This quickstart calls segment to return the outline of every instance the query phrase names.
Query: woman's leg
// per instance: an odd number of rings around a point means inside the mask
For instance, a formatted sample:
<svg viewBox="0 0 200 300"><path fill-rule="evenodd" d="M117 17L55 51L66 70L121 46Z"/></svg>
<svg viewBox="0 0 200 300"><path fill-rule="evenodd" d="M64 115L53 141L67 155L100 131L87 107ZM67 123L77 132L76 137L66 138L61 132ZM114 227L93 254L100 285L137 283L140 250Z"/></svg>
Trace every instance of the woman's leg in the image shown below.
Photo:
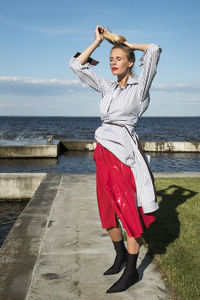
<svg viewBox="0 0 200 300"><path fill-rule="evenodd" d="M131 254L138 254L140 246L140 245L134 237L129 237L127 233L127 243L128 253Z"/></svg>
<svg viewBox="0 0 200 300"><path fill-rule="evenodd" d="M108 234L113 242L117 242L122 240L123 239L122 234L122 229L120 224L117 218L116 217L115 215L117 227L113 227L109 228L106 229L108 233Z"/></svg>
<svg viewBox="0 0 200 300"><path fill-rule="evenodd" d="M117 242L122 240L122 236L121 227L111 227L113 228L108 228L106 229L108 233L108 234L113 242Z"/></svg>
<svg viewBox="0 0 200 300"><path fill-rule="evenodd" d="M127 255L127 263L124 271L122 275L117 282L115 282L112 286L112 287L107 290L107 293L114 293L124 291L134 284L138 279L138 272L136 267L139 250L140 245L134 237L129 237L127 233L128 254Z"/></svg>
<svg viewBox="0 0 200 300"><path fill-rule="evenodd" d="M118 227L106 228L108 229L106 229L112 241L115 242L121 241L123 239L122 234L122 230L121 226L117 220L117 223ZM139 251L140 245L134 237L129 237L127 233L127 243L128 253L131 254L137 254Z"/></svg>
<svg viewBox="0 0 200 300"><path fill-rule="evenodd" d="M127 252L126 248L124 244L122 233L121 225L119 223L117 219L116 218L117 227L108 228L106 229L113 243L114 247L116 251L116 256L113 264L109 269L104 272L104 275L109 275L116 274L120 272L123 266L127 260Z"/></svg>

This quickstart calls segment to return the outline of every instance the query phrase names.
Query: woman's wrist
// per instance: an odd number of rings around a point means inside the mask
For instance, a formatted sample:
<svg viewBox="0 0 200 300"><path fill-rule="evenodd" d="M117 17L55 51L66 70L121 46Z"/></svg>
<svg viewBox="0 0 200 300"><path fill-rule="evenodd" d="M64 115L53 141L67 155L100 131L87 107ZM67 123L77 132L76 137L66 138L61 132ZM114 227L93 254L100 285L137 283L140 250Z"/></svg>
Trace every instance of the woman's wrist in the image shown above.
<svg viewBox="0 0 200 300"><path fill-rule="evenodd" d="M132 48L133 50L137 50L137 44L133 44L132 42Z"/></svg>
<svg viewBox="0 0 200 300"><path fill-rule="evenodd" d="M133 50L137 50L145 52L149 45L150 45L149 43L141 44L134 44L127 41L125 41L124 44L125 44L131 48Z"/></svg>
<svg viewBox="0 0 200 300"><path fill-rule="evenodd" d="M95 40L91 43L94 44L99 47L102 41L103 40Z"/></svg>
<svg viewBox="0 0 200 300"><path fill-rule="evenodd" d="M124 44L125 44L131 48L132 50L136 50L137 48L136 49L136 44L131 43L127 41L125 41Z"/></svg>

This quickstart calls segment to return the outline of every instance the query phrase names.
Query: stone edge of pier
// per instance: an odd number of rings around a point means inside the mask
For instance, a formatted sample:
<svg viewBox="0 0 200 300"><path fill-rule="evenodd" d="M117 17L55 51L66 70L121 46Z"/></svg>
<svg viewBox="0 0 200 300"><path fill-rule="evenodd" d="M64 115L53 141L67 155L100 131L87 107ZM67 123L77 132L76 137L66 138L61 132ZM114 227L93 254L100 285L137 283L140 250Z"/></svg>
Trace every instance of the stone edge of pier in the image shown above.
<svg viewBox="0 0 200 300"><path fill-rule="evenodd" d="M21 145L0 145L0 159L7 158L56 158L62 153L68 151L94 151L96 145L96 141L89 140L87 141L76 140L64 141L57 141L57 144L47 145L27 145L29 144ZM180 142L173 141L161 142L143 142L142 140L142 144L144 151L148 152L179 153L179 152L184 153L200 153L200 142L184 142L186 141Z"/></svg>
<svg viewBox="0 0 200 300"><path fill-rule="evenodd" d="M58 174L46 174L44 178L41 181L33 196L23 211L18 218L3 244L0 250L0 267L1 271L0 288L0 299L2 300L15 299L17 294L18 299L25 299L27 293L31 283L32 276L40 251L41 244L46 227L48 225L51 208L58 190L60 179L62 175ZM33 180L33 177L28 179Z"/></svg>

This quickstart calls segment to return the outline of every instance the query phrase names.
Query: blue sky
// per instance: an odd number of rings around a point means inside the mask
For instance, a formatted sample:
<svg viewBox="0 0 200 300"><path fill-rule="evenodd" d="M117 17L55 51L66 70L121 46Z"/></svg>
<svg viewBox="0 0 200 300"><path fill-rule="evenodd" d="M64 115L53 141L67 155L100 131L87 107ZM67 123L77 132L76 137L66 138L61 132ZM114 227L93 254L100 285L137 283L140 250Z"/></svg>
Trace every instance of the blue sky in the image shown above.
<svg viewBox="0 0 200 300"><path fill-rule="evenodd" d="M163 49L158 67L158 70L151 89L151 104L143 116L200 116L200 62L199 58L200 40L199 36L200 20L200 0L189 1L181 0L163 1L151 0L135 1L131 0L123 1L112 0L108 1L54 0L8 0L0 2L0 34L1 38L0 57L0 116L11 115L89 116L99 116L98 108L101 95L87 87L83 86L73 73L69 67L69 61L71 56L78 51L84 50L94 39L94 30L97 25L107 26L113 32L126 36L127 40L136 43L152 42L160 45ZM107 79L115 80L109 68L109 53L111 45L106 40L96 50L92 56L101 62L93 71ZM138 60L143 53L136 53L135 73L139 74Z"/></svg>

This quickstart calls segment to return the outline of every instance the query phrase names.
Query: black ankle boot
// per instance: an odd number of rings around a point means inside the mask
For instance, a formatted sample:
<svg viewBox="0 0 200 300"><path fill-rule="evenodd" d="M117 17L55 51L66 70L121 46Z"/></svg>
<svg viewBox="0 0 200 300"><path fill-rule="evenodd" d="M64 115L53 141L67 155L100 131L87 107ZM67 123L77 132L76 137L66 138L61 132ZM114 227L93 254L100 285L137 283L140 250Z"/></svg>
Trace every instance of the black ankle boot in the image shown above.
<svg viewBox="0 0 200 300"><path fill-rule="evenodd" d="M107 293L112 293L125 291L126 290L135 283L137 282L138 278L139 278L137 268L136 270L136 265L138 254L129 254L128 252L128 259L126 267L122 275L119 280L112 285L107 291Z"/></svg>
<svg viewBox="0 0 200 300"><path fill-rule="evenodd" d="M103 273L105 275L110 275L119 273L121 270L121 269L127 260L127 255L128 253L124 244L124 241L122 240L118 242L113 242L115 250L116 250L116 255L114 263L108 270Z"/></svg>

